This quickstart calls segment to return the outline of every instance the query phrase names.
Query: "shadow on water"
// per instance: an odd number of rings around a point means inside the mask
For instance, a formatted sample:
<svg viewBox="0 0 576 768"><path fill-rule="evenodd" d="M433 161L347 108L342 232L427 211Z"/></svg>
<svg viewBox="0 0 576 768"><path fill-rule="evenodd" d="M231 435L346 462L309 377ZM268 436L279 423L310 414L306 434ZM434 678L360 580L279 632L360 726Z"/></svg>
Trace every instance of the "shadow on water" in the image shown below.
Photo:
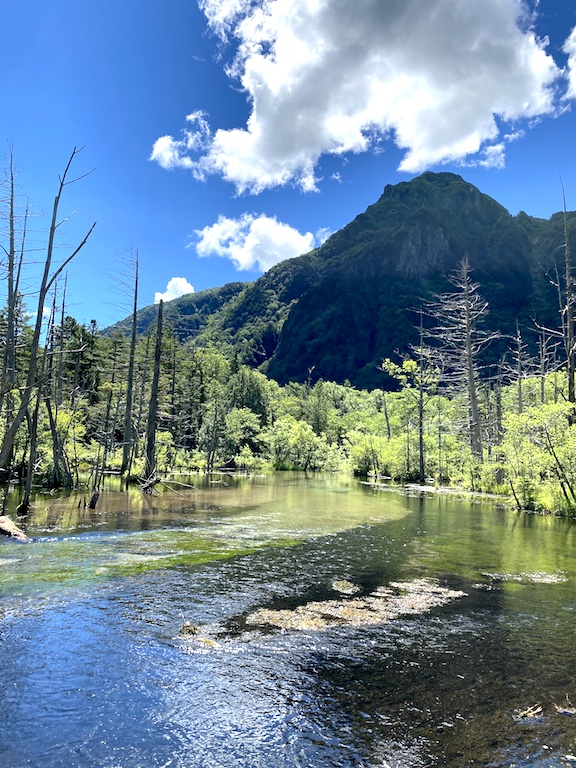
<svg viewBox="0 0 576 768"><path fill-rule="evenodd" d="M574 695L574 684L570 671L576 660L573 640L559 642L555 653L563 656L560 669L554 670L546 659L542 664L542 628L527 620L522 627L510 626L502 618L502 595L475 591L471 584L460 583L461 587L470 591L470 598L455 606L439 610L430 617L398 621L379 632L363 633L364 650L355 657L348 656L343 659L331 652L316 655L312 663L321 681L320 690L329 690L343 712L348 712L374 764L406 766L442 765L453 766L554 766L572 764L564 756L573 754L576 737L576 718L557 713L554 705L566 705L565 694ZM534 717L519 715L535 705L542 705L542 714Z"/></svg>
<svg viewBox="0 0 576 768"><path fill-rule="evenodd" d="M562 520L523 517L491 506L440 498L405 498L395 494L376 494L348 478L280 477L237 479L144 500L124 494L104 494L97 517L78 509L77 498L38 500L27 524L33 545L0 545L1 621L3 728L0 737L0 764L8 766L144 768L157 766L226 768L314 766L421 768L425 766L554 766L576 764L576 718L556 710L576 701L574 609L574 527ZM365 596L391 581L433 579L467 594L446 606L368 626L337 625L321 631L276 629L247 625L245 616L261 608L293 611L312 602L355 599L335 592L335 580L349 581ZM198 627L197 636L178 635L184 619ZM536 716L519 717L536 704L543 708Z"/></svg>

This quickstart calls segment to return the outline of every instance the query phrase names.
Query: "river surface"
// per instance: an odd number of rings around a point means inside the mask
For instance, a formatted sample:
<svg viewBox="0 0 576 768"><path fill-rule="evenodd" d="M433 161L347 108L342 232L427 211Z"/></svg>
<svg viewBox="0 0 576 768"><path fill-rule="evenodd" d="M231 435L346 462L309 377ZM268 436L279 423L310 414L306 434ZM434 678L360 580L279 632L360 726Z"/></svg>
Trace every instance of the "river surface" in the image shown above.
<svg viewBox="0 0 576 768"><path fill-rule="evenodd" d="M196 479L197 490L175 485L154 496L103 492L95 512L83 509L83 495L37 498L24 526L34 543L0 542L0 767L5 768L309 768L408 768L482 766L576 766L576 525L551 517L523 516L489 503L473 503L443 496L379 492L350 478L279 474L264 477ZM404 613L365 622L359 609L353 621L329 621L318 630L300 621L310 606L348 605L398 582L448 587L456 597L439 606L419 609L417 601ZM250 616L263 608L295 617L290 629L251 623ZM196 634L181 634L185 621L197 627Z"/></svg>

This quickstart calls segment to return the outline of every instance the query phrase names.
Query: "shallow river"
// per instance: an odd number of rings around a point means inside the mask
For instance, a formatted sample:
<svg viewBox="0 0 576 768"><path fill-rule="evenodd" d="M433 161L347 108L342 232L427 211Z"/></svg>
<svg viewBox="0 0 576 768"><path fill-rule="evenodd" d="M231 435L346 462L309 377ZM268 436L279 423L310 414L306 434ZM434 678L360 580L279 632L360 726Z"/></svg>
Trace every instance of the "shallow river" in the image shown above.
<svg viewBox="0 0 576 768"><path fill-rule="evenodd" d="M228 768L357 767L424 768L428 766L576 766L576 525L553 518L521 516L489 504L474 504L431 494L424 498L376 491L349 478L283 475L246 479L220 478L195 490L176 485L157 496L104 492L94 513L82 508L83 496L37 499L25 526L34 543L0 542L0 699L2 706L0 766L51 768ZM351 610L356 620L326 621L318 628L304 621L308 609L353 608L362 599L398 582L448 587L456 597L429 609L416 600L403 612L364 621L365 612ZM264 608L290 619L290 628L255 622L251 615ZM181 634L185 621L197 627L196 633Z"/></svg>

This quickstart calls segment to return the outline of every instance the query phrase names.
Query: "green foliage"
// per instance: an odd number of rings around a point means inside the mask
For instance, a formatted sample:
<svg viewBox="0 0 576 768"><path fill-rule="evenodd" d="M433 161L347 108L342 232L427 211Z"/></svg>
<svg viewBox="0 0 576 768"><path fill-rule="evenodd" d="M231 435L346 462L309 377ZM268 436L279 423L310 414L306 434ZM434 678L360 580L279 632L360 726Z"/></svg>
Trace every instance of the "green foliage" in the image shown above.
<svg viewBox="0 0 576 768"><path fill-rule="evenodd" d="M264 431L263 438L267 448L269 458L274 469L320 470L335 471L342 468L342 456L338 448L329 444L325 437L316 435L310 425L303 421L296 420L293 416L285 415Z"/></svg>
<svg viewBox="0 0 576 768"><path fill-rule="evenodd" d="M233 408L245 409L259 417L260 424L266 423L268 419L269 407L269 397L266 377L262 374L243 366L239 371L231 376L228 383L229 406Z"/></svg>
<svg viewBox="0 0 576 768"><path fill-rule="evenodd" d="M450 484L476 491L508 493L517 507L576 515L576 431L574 406L565 402L568 381L557 354L543 358L538 377L529 364L513 377L499 359L508 351L507 333L516 334L516 321L534 316L553 327L558 320L556 289L549 286L564 235L562 215L539 221L522 214L515 217L456 175L427 173L410 182L386 188L380 200L314 252L276 265L253 284L236 283L167 302L161 349L155 462L160 474L179 471L290 469L309 471L347 471L397 480ZM34 478L56 485L56 477L75 484L84 473L97 488L103 473L120 469L124 442L129 319L100 334L94 322L83 326L69 316L53 323L29 401L22 394L30 364L31 332L21 299L16 305L16 378L0 396L0 425L6 425L22 403L30 405L12 443L9 465L14 477L23 479L31 462ZM481 361L493 379L479 377L478 421L483 427L480 449L472 456L467 434L469 417L466 397L443 389L439 370L422 344L426 329L415 330L415 306L450 287L446 278L466 253L491 309L487 329L504 332L498 343ZM142 477L155 343L156 307L139 311L132 408L128 425L131 477ZM9 348L6 311L0 313L0 350ZM569 214L569 234L576 252L576 215ZM536 351L537 334L526 335L530 353Z"/></svg>
<svg viewBox="0 0 576 768"><path fill-rule="evenodd" d="M215 348L194 349L180 345L170 330L164 338L159 393L159 424L156 441L158 471L212 471L221 467L260 472L265 468L311 471L346 471L413 482L420 478L419 456L422 445L425 477L436 484L449 484L475 491L507 493L518 507L573 515L576 510L576 432L572 406L564 401L566 377L562 370L522 379L524 410L517 412L517 382L481 391L482 422L486 427L483 459L472 458L466 434L467 413L465 396L449 396L438 389L438 370L421 360L385 361L382 368L399 383L399 392L366 391L320 379L313 383L311 370L305 382L281 385L244 365L232 364ZM118 471L121 464L126 371L128 347L121 335L101 337L94 326L86 328L67 317L64 326L63 346L54 356L50 377L40 389L36 477L51 482L57 460L75 479L87 473L96 479L102 471ZM136 349L131 476L141 476L144 469L144 437L150 393L153 337L140 339ZM13 468L25 465L29 443L28 426L22 425L14 445ZM15 408L18 392L4 406Z"/></svg>
<svg viewBox="0 0 576 768"><path fill-rule="evenodd" d="M261 436L261 422L257 414L247 408L234 408L226 414L225 423L225 438L227 442L225 450L230 458L234 458L242 453L243 449L247 448L252 455L260 453L263 438Z"/></svg>
<svg viewBox="0 0 576 768"><path fill-rule="evenodd" d="M508 478L513 491L523 507L531 509L546 508L552 500L553 509L571 512L576 506L576 468L573 461L576 451L576 425L572 424L573 406L568 403L550 403L527 409L520 414L508 413L505 420L506 433L502 445L502 451L506 464Z"/></svg>

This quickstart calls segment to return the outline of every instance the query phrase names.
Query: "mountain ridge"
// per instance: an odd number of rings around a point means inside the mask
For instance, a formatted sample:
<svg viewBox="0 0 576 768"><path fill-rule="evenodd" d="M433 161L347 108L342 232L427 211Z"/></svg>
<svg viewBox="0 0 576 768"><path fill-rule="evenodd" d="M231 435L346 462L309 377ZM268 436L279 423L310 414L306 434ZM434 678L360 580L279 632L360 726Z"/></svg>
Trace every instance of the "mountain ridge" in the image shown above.
<svg viewBox="0 0 576 768"><path fill-rule="evenodd" d="M456 174L427 172L409 181L386 186L380 198L317 248L298 257L281 262L252 283L232 283L165 302L165 314L182 343L193 345L214 344L230 352L235 349L243 363L260 368L284 385L287 381L305 381L313 369L313 376L370 388L381 384L382 375L376 368L383 358L407 351L416 338L414 309L433 294L451 289L447 278L465 255L471 263L473 278L492 307L486 325L506 335L514 335L516 323L526 326L558 324L557 292L549 280L556 259L563 259L564 215L559 212L546 221L521 212L513 217L502 205ZM152 305L138 312L138 327L140 334L154 322L156 311ZM105 330L128 332L130 317ZM573 235L576 214L569 213L570 239ZM493 356L502 355L504 344L494 347Z"/></svg>

